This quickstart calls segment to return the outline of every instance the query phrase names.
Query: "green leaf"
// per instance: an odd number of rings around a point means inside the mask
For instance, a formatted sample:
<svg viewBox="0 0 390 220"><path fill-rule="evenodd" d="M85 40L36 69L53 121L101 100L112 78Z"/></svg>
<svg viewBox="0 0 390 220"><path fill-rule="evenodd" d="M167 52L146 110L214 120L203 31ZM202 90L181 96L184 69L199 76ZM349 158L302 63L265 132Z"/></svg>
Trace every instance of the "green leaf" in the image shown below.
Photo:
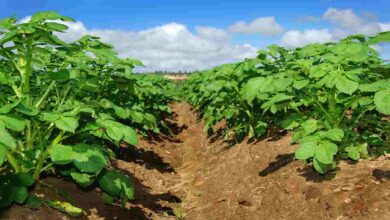
<svg viewBox="0 0 390 220"><path fill-rule="evenodd" d="M64 165L68 164L72 162L76 155L73 151L72 147L59 144L58 144L54 146L53 146L50 152L50 156L53 163L59 165Z"/></svg>
<svg viewBox="0 0 390 220"><path fill-rule="evenodd" d="M390 42L390 31L386 31L388 32L383 32L378 34L377 36L371 37L369 41L368 40L368 44L376 44L382 42Z"/></svg>
<svg viewBox="0 0 390 220"><path fill-rule="evenodd" d="M390 115L390 89L386 89L388 90L383 90L376 93L374 97L374 102L377 108L376 109L381 113L386 115Z"/></svg>
<svg viewBox="0 0 390 220"><path fill-rule="evenodd" d="M299 90L307 86L310 82L309 80L295 80L293 86L294 88Z"/></svg>
<svg viewBox="0 0 390 220"><path fill-rule="evenodd" d="M296 150L295 154L295 158L299 160L306 160L310 158L314 157L315 153L315 150L317 146L317 142L304 142L306 143L302 143L298 149Z"/></svg>
<svg viewBox="0 0 390 220"><path fill-rule="evenodd" d="M95 180L94 180L93 176L89 175L90 174L80 173L73 172L70 174L73 180L79 185L83 187L87 187L91 185Z"/></svg>
<svg viewBox="0 0 390 220"><path fill-rule="evenodd" d="M0 20L0 28L7 29L8 29L12 28L16 21L16 19L12 17L8 18L4 18Z"/></svg>
<svg viewBox="0 0 390 220"><path fill-rule="evenodd" d="M313 78L321 78L326 75L327 71L326 65L328 64L322 64L324 65L319 65L313 66L310 70L310 77Z"/></svg>
<svg viewBox="0 0 390 220"><path fill-rule="evenodd" d="M137 145L139 142L136 131L133 128L126 126L123 128L124 136L124 141L132 145Z"/></svg>
<svg viewBox="0 0 390 220"><path fill-rule="evenodd" d="M33 185L34 181L31 175L24 173L20 173L16 174L8 173L9 174L0 175L0 207L5 207L10 205L14 202L21 204L26 200L28 196L28 192L27 188Z"/></svg>
<svg viewBox="0 0 390 220"><path fill-rule="evenodd" d="M58 145L54 146L51 150L50 155L52 160L54 164L60 165L64 165L68 164L73 163L76 168L81 172L92 173L98 173L107 165L107 161L102 151L99 147L91 145L85 144L79 144L72 146Z"/></svg>
<svg viewBox="0 0 390 220"><path fill-rule="evenodd" d="M3 105L0 108L0 113L3 114L7 114L13 109L20 104L20 101L19 100L12 103Z"/></svg>
<svg viewBox="0 0 390 220"><path fill-rule="evenodd" d="M23 186L28 187L33 185L35 181L34 180L30 174L24 173L17 173L19 174L15 174L11 175L11 182L13 182L13 185L16 186Z"/></svg>
<svg viewBox="0 0 390 220"><path fill-rule="evenodd" d="M360 156L367 156L368 154L367 144L362 144L358 145L352 145L348 147L345 148L345 150L348 154L348 157L353 160L358 160L362 157Z"/></svg>
<svg viewBox="0 0 390 220"><path fill-rule="evenodd" d="M351 80L344 76L342 76L338 78L335 85L336 85L336 87L339 91L349 95L351 95L358 89L359 85L357 82Z"/></svg>
<svg viewBox="0 0 390 220"><path fill-rule="evenodd" d="M103 200L103 202L106 204L110 204L114 203L115 199L115 198L106 193L104 193L102 194Z"/></svg>
<svg viewBox="0 0 390 220"><path fill-rule="evenodd" d="M273 84L275 88L275 91L286 91L286 88L292 84L294 80L292 79L294 78L283 77L281 78L275 79L275 82L274 80ZM308 83L308 82L309 81L305 82Z"/></svg>
<svg viewBox="0 0 390 220"><path fill-rule="evenodd" d="M34 116L38 115L39 111L38 108L32 105L29 105L25 103L20 103L16 108L20 113L30 116Z"/></svg>
<svg viewBox="0 0 390 220"><path fill-rule="evenodd" d="M243 97L248 103L252 103L252 102L257 95L260 91L260 87L263 86L265 78L263 77L254 77L256 78L251 78L244 86L243 84L242 91Z"/></svg>
<svg viewBox="0 0 390 220"><path fill-rule="evenodd" d="M60 118L60 114L56 113L48 112L44 112L39 116L41 116L41 120L54 123Z"/></svg>
<svg viewBox="0 0 390 220"><path fill-rule="evenodd" d="M117 125L119 124L115 123L111 123L111 125L107 127L106 128L106 132L108 136L114 140L119 142L120 141L124 138L124 134L122 129L123 128Z"/></svg>
<svg viewBox="0 0 390 220"><path fill-rule="evenodd" d="M93 173L98 173L107 165L107 161L104 155L101 150L97 147L91 145L83 144L73 145L73 150L77 153L74 158L74 164L78 170L82 172Z"/></svg>
<svg viewBox="0 0 390 220"><path fill-rule="evenodd" d="M385 79L387 80L379 80L375 82L367 84L363 84L359 85L359 90L361 90L363 92L376 92L382 90L390 89L390 79Z"/></svg>
<svg viewBox="0 0 390 220"><path fill-rule="evenodd" d="M358 102L360 106L366 106L371 104L375 101L370 97L362 97L358 99Z"/></svg>
<svg viewBox="0 0 390 220"><path fill-rule="evenodd" d="M305 132L305 134L310 134L314 132L318 129L317 124L317 120L313 119L310 119L306 121L302 124L302 128Z"/></svg>
<svg viewBox="0 0 390 220"><path fill-rule="evenodd" d="M56 209L69 215L73 217L80 217L84 215L85 213L85 211L84 210L73 205L67 202L63 202L55 200L51 200L53 201L47 201L46 205L47 204L50 207Z"/></svg>
<svg viewBox="0 0 390 220"><path fill-rule="evenodd" d="M43 205L45 202L45 200L41 198L34 195L29 195L27 200L26 202L26 206L29 208L36 209Z"/></svg>
<svg viewBox="0 0 390 220"><path fill-rule="evenodd" d="M69 22L74 21L73 19L69 17L63 16L54 11L43 11L45 12L40 12L33 14L31 18L31 22L38 22L48 20L58 20L67 21Z"/></svg>
<svg viewBox="0 0 390 220"><path fill-rule="evenodd" d="M342 141L342 140L344 136L344 131L342 129L336 128L335 129L331 129L325 132L325 136L330 139L334 141Z"/></svg>
<svg viewBox="0 0 390 220"><path fill-rule="evenodd" d="M301 121L305 120L305 117L299 114L289 114L288 117L281 121L281 127L287 130L291 130L300 126L301 125Z"/></svg>
<svg viewBox="0 0 390 220"><path fill-rule="evenodd" d="M109 137L115 141L119 142L119 141L123 140L130 144L134 145L138 144L138 140L136 132L133 128L124 125L118 122L111 120L105 120L100 118L96 121L98 125L103 127L106 129L106 133Z"/></svg>
<svg viewBox="0 0 390 220"><path fill-rule="evenodd" d="M115 110L115 114L119 117L123 119L127 119L129 116L129 115L128 111L124 108L116 106L113 106L114 110Z"/></svg>
<svg viewBox="0 0 390 220"><path fill-rule="evenodd" d="M67 26L63 24L51 22L46 22L46 26L52 31L56 31L60 32L64 31L68 29L68 26Z"/></svg>
<svg viewBox="0 0 390 220"><path fill-rule="evenodd" d="M66 69L62 69L56 72L47 72L47 76L51 79L58 81L65 81L69 79L70 77L70 72Z"/></svg>
<svg viewBox="0 0 390 220"><path fill-rule="evenodd" d="M13 39L17 34L17 32L15 31L9 31L11 32L7 32L5 35L4 34L0 40L0 44L4 44L8 42L13 40Z"/></svg>
<svg viewBox="0 0 390 220"><path fill-rule="evenodd" d="M23 202L27 199L28 195L28 191L26 187L13 187L13 198L14 202L20 204L25 203Z"/></svg>
<svg viewBox="0 0 390 220"><path fill-rule="evenodd" d="M355 42L351 41L347 42L343 41L339 43L338 43L333 46L332 51L333 52L340 55L341 56L347 61L360 62L366 61L369 55L369 47L359 42Z"/></svg>
<svg viewBox="0 0 390 220"><path fill-rule="evenodd" d="M319 161L315 158L313 160L313 165L316 171L320 173L320 174L324 174L330 171L335 169L336 168L336 164L337 163L333 162L330 164L324 164Z"/></svg>
<svg viewBox="0 0 390 220"><path fill-rule="evenodd" d="M315 158L320 162L324 164L332 164L334 155L337 153L338 149L337 145L334 144L328 141L321 141L318 145L315 150Z"/></svg>
<svg viewBox="0 0 390 220"><path fill-rule="evenodd" d="M105 192L114 197L119 197L123 191L129 200L134 199L134 190L129 178L118 171L114 170L110 170L112 171L107 171L101 178L99 181L99 185Z"/></svg>
<svg viewBox="0 0 390 220"><path fill-rule="evenodd" d="M11 149L15 149L17 146L16 141L13 137L5 128L1 126L1 121L0 123L0 144L2 144L6 146Z"/></svg>
<svg viewBox="0 0 390 220"><path fill-rule="evenodd" d="M22 118L15 115L14 115L8 114L10 115L0 115L0 121L2 121L4 123L5 127L14 131L20 132L23 131L26 125L26 121Z"/></svg>
<svg viewBox="0 0 390 220"><path fill-rule="evenodd" d="M6 158L6 153L7 155L8 150L4 145L0 144L0 166L3 164Z"/></svg>
<svg viewBox="0 0 390 220"><path fill-rule="evenodd" d="M76 118L72 117L60 116L55 122L55 126L61 130L73 133L75 133L75 131L79 125L78 121Z"/></svg>

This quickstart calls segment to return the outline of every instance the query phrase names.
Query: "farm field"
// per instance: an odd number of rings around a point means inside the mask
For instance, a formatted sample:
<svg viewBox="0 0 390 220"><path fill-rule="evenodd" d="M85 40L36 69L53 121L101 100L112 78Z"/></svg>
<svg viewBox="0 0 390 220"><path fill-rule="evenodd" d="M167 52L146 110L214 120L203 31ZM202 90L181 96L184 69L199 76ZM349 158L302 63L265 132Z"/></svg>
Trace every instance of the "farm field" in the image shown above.
<svg viewBox="0 0 390 220"><path fill-rule="evenodd" d="M142 61L119 54L114 46L91 34L86 34L75 40L64 40L57 34L75 31L67 26L78 22L55 11L41 11L23 19L8 17L0 20L0 219L187 219L191 220L216 219L390 219L390 64L378 51L390 43L390 31L379 31L372 35L353 34L325 43L319 42L291 48L273 44L257 51L254 56L184 75L139 74L137 70L146 66Z"/></svg>
<svg viewBox="0 0 390 220"><path fill-rule="evenodd" d="M76 205L88 211L88 216L80 219L177 219L172 212L181 210L186 219L313 219L387 219L390 214L389 170L390 160L388 156L356 163L343 162L338 165L339 171L322 176L318 175L311 167L293 159L293 153L297 146L290 145L291 136L287 135L278 140L263 140L256 143L244 142L226 150L229 145L220 140L212 141L203 131L204 121L199 119L187 103L173 103L172 107L175 116L170 121L176 125L175 136L152 141L142 140L136 150L127 152L124 158L116 161L116 167L125 173L129 173L135 188L135 200L128 204L126 210L116 206L107 206L102 203L98 193L94 190L86 192L78 188L75 184L56 179L47 179L46 181L64 189L73 199ZM42 219L48 217L52 219L71 219L69 216L48 208L31 209L21 206L14 206L2 215L3 218L24 219ZM49 197L54 197L53 192L40 187L32 192L43 193Z"/></svg>

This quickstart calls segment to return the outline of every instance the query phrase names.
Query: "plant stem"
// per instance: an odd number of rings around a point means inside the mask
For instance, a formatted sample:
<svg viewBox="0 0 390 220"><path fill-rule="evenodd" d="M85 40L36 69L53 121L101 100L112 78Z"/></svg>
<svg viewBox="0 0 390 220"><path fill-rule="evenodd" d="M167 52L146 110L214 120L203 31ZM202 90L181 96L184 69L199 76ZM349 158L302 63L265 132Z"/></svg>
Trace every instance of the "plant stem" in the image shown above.
<svg viewBox="0 0 390 220"><path fill-rule="evenodd" d="M38 176L39 178L43 166L50 152L51 148L57 144L62 141L64 133L65 132L61 132L61 133L57 135L57 136L51 143L47 148L42 154L40 157L35 169L33 176L34 179L38 179Z"/></svg>
<svg viewBox="0 0 390 220"><path fill-rule="evenodd" d="M43 102L46 98L51 90L54 86L55 85L55 81L53 80L50 84L48 88L47 88L45 92L40 99L36 104L35 107L39 108L42 104Z"/></svg>
<svg viewBox="0 0 390 220"><path fill-rule="evenodd" d="M23 94L21 93L19 89L16 85L12 85L12 88L15 93L19 99L22 98Z"/></svg>
<svg viewBox="0 0 390 220"><path fill-rule="evenodd" d="M69 84L68 84L66 89L62 100L59 104L59 106L63 105L64 101L65 103L66 97L67 97L69 93L72 88L73 87Z"/></svg>
<svg viewBox="0 0 390 220"><path fill-rule="evenodd" d="M320 102L314 99L314 101L317 106L325 115L328 119L328 120L332 121L332 117L331 116L325 109L321 104Z"/></svg>
<svg viewBox="0 0 390 220"><path fill-rule="evenodd" d="M106 85L108 78L108 74L105 74L105 77L102 84L101 88L100 88L97 100L99 100L103 92L103 91L106 86Z"/></svg>
<svg viewBox="0 0 390 220"><path fill-rule="evenodd" d="M23 85L23 92L26 97L27 103L30 104L31 104L30 90L30 79L32 71L32 52L31 43L29 39L26 48L27 46L27 48L25 60L26 63L25 64L24 76Z"/></svg>
<svg viewBox="0 0 390 220"><path fill-rule="evenodd" d="M19 173L21 172L21 168L18 163L16 159L12 154L13 153L9 152L5 154L7 155L6 156L8 161L15 171L15 173Z"/></svg>
<svg viewBox="0 0 390 220"><path fill-rule="evenodd" d="M30 149L30 146L32 146L32 143L30 143L34 140L32 140L31 125L31 121L29 120L27 121L26 132L26 145L25 149Z"/></svg>

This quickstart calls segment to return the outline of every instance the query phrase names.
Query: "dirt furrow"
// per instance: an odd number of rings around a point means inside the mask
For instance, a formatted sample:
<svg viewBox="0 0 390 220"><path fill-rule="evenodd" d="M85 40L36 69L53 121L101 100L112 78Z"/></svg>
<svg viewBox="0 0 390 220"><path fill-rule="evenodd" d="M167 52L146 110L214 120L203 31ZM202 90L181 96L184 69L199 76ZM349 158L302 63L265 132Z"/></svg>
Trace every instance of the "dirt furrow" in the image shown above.
<svg viewBox="0 0 390 220"><path fill-rule="evenodd" d="M104 205L101 200L101 192L95 188L85 190L75 186L73 182L52 178L43 180L63 190L73 199L73 203L87 211L88 215L81 219L164 219L212 220L311 219L390 219L390 157L386 156L357 163L343 161L338 163L338 171L323 175L319 175L309 166L300 161L295 161L293 153L297 146L290 145L290 135L283 135L250 143L246 140L231 147L219 138L209 138L203 130L204 124L187 103L172 103L174 115L168 122L171 129L171 135L152 136L141 141L137 148L122 148L121 156L112 165L130 176L134 185L136 199L127 205L126 210L116 205ZM0 219L71 219L70 217L47 207L35 209L15 205L10 209L1 213ZM62 198L38 184L32 193L43 195L48 198Z"/></svg>

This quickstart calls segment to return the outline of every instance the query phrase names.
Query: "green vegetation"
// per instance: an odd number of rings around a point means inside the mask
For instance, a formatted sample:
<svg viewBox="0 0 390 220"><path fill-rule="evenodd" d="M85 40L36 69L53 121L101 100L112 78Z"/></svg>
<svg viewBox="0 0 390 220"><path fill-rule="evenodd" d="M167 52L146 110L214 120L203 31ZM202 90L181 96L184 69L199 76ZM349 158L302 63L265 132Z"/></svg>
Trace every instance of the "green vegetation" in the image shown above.
<svg viewBox="0 0 390 220"><path fill-rule="evenodd" d="M67 31L67 26L57 21L72 21L71 18L49 11L34 14L28 22L19 24L15 18L7 18L0 20L0 189L0 207L10 206L13 202L23 204L28 197L28 189L43 175L60 175L72 180L82 187L88 187L94 184L103 189L105 201L118 201L125 202L134 198L134 190L128 177L116 170L109 162L115 155L111 149L120 146L133 146L138 144L138 133L145 135L149 132L157 132L166 127L162 119L171 113L167 103L175 98L170 91L173 85L161 77L132 75L132 68L143 65L139 60L119 58L111 46L102 42L95 36L85 36L71 43L65 43L52 33ZM63 211L78 209L68 204L52 201L48 205Z"/></svg>
<svg viewBox="0 0 390 220"><path fill-rule="evenodd" d="M241 140L245 137L254 138L259 138L267 134L270 128L275 128L293 131L292 142L301 145L295 154L296 158L310 162L319 173L325 173L336 168L336 160L349 158L355 160L390 151L390 124L386 115L390 115L390 65L379 58L378 53L369 46L380 42L390 41L390 32L385 32L369 38L362 35L351 36L336 43L314 44L292 50L287 49L274 45L265 50L260 50L257 57L239 63L223 65L191 76L183 88L188 100L192 105L196 106L206 122L205 130L211 130L213 125L222 120L226 121L225 137Z"/></svg>
<svg viewBox="0 0 390 220"><path fill-rule="evenodd" d="M237 63L223 65L210 70L191 75L186 82L175 84L159 75L151 74L133 74L133 68L144 65L139 60L119 58L111 46L100 41L99 37L85 36L71 43L64 42L53 33L66 31L68 27L59 21L72 21L72 19L50 11L35 13L27 23L20 23L14 18L0 19L0 207L7 207L14 203L32 206L46 205L74 216L84 215L83 210L73 206L70 198L65 201L43 200L27 193L36 182L45 185L40 179L44 176L59 176L73 181L81 187L97 186L101 188L103 201L109 204L117 202L124 206L128 200L134 199L134 190L130 179L112 166L110 162L116 156L114 152L120 147L135 147L139 142L139 136L147 136L152 133L170 132L164 120L173 112L167 103L180 100L182 95L195 107L206 121L205 130L210 131L217 122L226 121L225 138L241 141L245 138L261 138L268 135L273 131L293 131L292 142L300 144L294 157L312 164L319 173L323 174L335 169L337 161L341 159L357 160L390 152L390 64L384 62L370 45L390 41L390 32L381 33L373 37L358 35L351 36L336 43L314 44L292 50L273 45L266 50L260 50L257 57ZM174 211L177 219L184 219L179 205ZM183 95L178 94L176 88L180 84Z"/></svg>

